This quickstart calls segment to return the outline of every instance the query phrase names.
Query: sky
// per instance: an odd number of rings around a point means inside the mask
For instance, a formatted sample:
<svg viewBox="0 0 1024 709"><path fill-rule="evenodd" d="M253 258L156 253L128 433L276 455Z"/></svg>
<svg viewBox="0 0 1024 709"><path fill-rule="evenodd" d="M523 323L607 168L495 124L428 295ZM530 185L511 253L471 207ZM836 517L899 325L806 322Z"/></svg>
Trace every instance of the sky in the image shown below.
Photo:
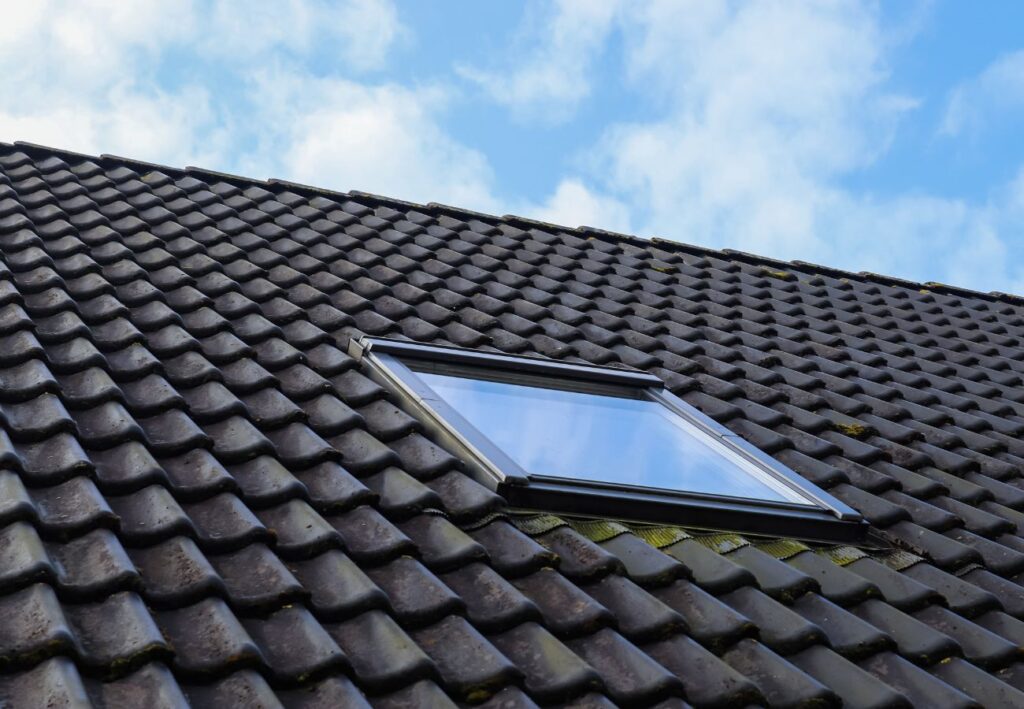
<svg viewBox="0 0 1024 709"><path fill-rule="evenodd" d="M0 142L22 140L93 154L108 153L174 166L192 165L259 178L275 177L342 191L356 189L418 202L439 202L496 214L516 214L570 226L580 225L914 279L1024 295L1024 14L1024 2L866 2L593 0L511 3L441 0L435 2L279 0L275 2L41 0L8 5L0 31Z"/></svg>

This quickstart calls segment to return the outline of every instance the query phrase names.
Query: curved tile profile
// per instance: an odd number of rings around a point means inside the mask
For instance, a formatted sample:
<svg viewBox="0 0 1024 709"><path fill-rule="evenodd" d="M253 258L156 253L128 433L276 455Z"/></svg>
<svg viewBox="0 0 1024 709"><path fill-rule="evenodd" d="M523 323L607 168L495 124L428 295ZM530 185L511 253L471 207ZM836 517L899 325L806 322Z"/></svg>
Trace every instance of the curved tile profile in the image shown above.
<svg viewBox="0 0 1024 709"><path fill-rule="evenodd" d="M1024 300L661 241L382 198L24 145L0 147L0 706L309 707L512 706L1016 706L1024 703L1024 443ZM364 334L642 369L661 377L672 392L863 514L874 532L863 548L622 521L566 518L511 509L347 354L349 339Z"/></svg>

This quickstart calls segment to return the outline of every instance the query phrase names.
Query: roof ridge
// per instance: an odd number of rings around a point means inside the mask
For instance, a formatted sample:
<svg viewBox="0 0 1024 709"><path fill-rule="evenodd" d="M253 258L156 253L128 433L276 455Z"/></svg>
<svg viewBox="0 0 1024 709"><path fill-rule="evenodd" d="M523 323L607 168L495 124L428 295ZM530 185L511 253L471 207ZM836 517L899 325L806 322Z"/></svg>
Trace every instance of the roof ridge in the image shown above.
<svg viewBox="0 0 1024 709"><path fill-rule="evenodd" d="M184 176L208 176L231 183L261 186L265 188L284 187L301 193L374 202L378 206L417 210L429 214L443 214L459 218L467 216L489 222L521 225L575 235L629 243L641 247L655 246L667 250L741 261L753 265L769 265L804 271L811 269L820 274L930 293L962 297L978 298L1020 306L1024 304L1024 296L997 291L986 292L932 281L919 282L867 271L855 272L799 260L788 261L732 249L716 249L658 237L643 237L584 225L570 227L510 214L500 216L434 202L423 204L356 190L345 192L274 178L259 179L191 166L181 168L108 154L93 155L22 141L0 142L0 148L19 149L30 155L68 157L141 168Z"/></svg>

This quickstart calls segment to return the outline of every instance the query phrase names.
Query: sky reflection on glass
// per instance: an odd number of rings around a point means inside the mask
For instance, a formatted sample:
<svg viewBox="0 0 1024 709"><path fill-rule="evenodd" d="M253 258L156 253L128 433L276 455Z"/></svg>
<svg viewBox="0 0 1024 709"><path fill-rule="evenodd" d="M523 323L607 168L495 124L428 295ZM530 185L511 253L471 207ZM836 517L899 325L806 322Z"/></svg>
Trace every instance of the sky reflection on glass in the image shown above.
<svg viewBox="0 0 1024 709"><path fill-rule="evenodd" d="M775 487L753 476L719 451L688 433L687 424L657 402L543 388L420 372L419 376L445 401L529 473L573 479L599 481L719 495L803 503L807 501L787 490Z"/></svg>

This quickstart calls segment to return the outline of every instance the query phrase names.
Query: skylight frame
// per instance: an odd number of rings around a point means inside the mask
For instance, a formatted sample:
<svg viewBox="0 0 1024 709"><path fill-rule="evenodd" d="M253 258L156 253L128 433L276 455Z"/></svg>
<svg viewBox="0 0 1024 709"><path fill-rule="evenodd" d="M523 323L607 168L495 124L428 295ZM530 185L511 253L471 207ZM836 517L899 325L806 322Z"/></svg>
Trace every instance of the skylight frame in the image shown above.
<svg viewBox="0 0 1024 709"><path fill-rule="evenodd" d="M612 517L624 520L829 541L848 542L862 540L868 527L860 514L669 392L660 378L644 372L363 336L350 342L350 354L366 365L370 377L393 393L416 416L440 442L459 451L474 479L500 494L514 507L585 516ZM550 381L553 388L608 394L610 389L634 391L668 409L704 436L744 461L747 473L776 481L806 500L807 504L728 496L541 475L528 472L422 381L415 370L438 367L455 376L466 376L461 372L488 373L498 380L537 386L538 377Z"/></svg>

